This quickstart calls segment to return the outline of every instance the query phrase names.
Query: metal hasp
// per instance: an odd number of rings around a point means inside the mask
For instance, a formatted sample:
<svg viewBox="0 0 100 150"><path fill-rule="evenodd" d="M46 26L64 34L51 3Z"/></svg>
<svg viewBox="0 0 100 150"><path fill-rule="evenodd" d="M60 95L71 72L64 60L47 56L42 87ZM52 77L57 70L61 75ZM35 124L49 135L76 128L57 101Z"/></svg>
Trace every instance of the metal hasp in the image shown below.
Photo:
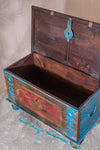
<svg viewBox="0 0 100 150"><path fill-rule="evenodd" d="M71 29L71 19L69 19L67 23L67 29L65 29L64 34L67 39L68 43L73 36L73 33Z"/></svg>
<svg viewBox="0 0 100 150"><path fill-rule="evenodd" d="M66 53L65 60L67 60L67 64L69 59L70 43L69 42L72 37L73 37L73 33L71 29L71 19L69 19L67 23L67 29L65 29L64 34L67 39L68 50L67 48Z"/></svg>

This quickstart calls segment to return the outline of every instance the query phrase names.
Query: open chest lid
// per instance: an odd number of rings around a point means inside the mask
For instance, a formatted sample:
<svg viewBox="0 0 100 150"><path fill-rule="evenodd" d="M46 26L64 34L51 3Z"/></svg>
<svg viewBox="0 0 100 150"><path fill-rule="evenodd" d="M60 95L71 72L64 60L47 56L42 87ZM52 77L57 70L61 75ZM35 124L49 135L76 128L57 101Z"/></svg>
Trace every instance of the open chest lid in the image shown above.
<svg viewBox="0 0 100 150"><path fill-rule="evenodd" d="M97 79L99 79L100 73L100 24L94 23L63 14L49 10L48 10L33 6L32 9L32 30L31 47L31 51L50 58L61 63L83 72ZM68 21L70 21L71 25L71 30L73 35L70 40L70 41L67 40L64 34L64 33L67 27L68 30Z"/></svg>

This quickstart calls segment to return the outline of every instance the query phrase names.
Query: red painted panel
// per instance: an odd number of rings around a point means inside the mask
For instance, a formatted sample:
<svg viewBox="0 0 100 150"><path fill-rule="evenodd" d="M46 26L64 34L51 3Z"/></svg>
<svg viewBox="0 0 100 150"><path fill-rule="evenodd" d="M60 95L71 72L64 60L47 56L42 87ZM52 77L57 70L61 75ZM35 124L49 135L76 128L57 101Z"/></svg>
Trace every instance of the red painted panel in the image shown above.
<svg viewBox="0 0 100 150"><path fill-rule="evenodd" d="M58 111L55 106L48 101L48 102L44 99L43 99L27 90L23 88L17 90L19 91L17 92L19 97L22 101L24 104L25 105L27 106L37 113L48 119L53 122L57 122L61 120L61 116L59 112Z"/></svg>

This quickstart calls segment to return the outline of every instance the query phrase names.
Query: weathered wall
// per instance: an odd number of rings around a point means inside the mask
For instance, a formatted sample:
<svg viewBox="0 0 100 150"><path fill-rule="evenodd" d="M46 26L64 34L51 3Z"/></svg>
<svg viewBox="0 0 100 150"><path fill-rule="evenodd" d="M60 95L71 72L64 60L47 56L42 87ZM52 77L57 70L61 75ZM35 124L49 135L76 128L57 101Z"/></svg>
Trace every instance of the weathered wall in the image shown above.
<svg viewBox="0 0 100 150"><path fill-rule="evenodd" d="M100 23L100 15L99 10L100 4L100 0L0 0L0 90L5 88L5 84L3 74L3 68L4 68L12 63L17 60L26 55L30 52L31 40L31 5L34 5L50 9L58 11L64 13L74 16L75 16Z"/></svg>

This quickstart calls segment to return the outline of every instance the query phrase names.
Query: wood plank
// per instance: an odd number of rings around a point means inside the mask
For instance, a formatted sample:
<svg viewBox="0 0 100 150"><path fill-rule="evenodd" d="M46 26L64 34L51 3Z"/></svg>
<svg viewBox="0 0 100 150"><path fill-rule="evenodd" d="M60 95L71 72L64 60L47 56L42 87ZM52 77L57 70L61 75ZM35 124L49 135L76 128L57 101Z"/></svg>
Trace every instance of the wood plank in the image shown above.
<svg viewBox="0 0 100 150"><path fill-rule="evenodd" d="M66 64L65 58L67 54L68 48L66 39L64 35L64 30L65 30L67 26L67 22L70 17L72 18L72 30L74 34L74 35L70 42L70 53L68 53L72 55L68 56L72 59L69 60L69 65L70 64L77 69L76 65L72 64L72 62L70 62L70 60L74 61L72 57L70 56L75 55L78 57L75 57L83 60L88 64L92 64L90 65L92 69L89 69L85 67L77 68L79 69L82 71L83 71L87 72L91 74L94 73L99 75L100 73L100 67L99 69L100 61L100 25L95 23L93 23L92 28L90 28L88 27L89 21L84 20L80 19L70 16L54 12L54 15L50 15L50 10L41 9L39 8L35 8L35 36L36 42L35 40L35 45L34 49L39 53L45 53L45 55L54 59L62 63ZM61 57L60 59L60 55L61 53Z"/></svg>
<svg viewBox="0 0 100 150"><path fill-rule="evenodd" d="M65 79L65 80L69 80L67 81L74 83L72 84L76 84L76 85L89 90L94 91L96 87L97 83L97 80L92 78L89 76L83 73L69 67L62 64L58 63L57 62L45 57L41 56L37 54L35 54L33 55L34 59L34 64L39 67L46 70L51 72Z"/></svg>
<svg viewBox="0 0 100 150"><path fill-rule="evenodd" d="M66 55L62 52L64 51L59 51L59 49L52 48L52 46L50 46L47 44L43 43L39 41L38 41L35 46L35 51L41 55L46 56L55 60L61 62L65 61L66 57L65 58ZM41 52L40 50L41 48Z"/></svg>
<svg viewBox="0 0 100 150"><path fill-rule="evenodd" d="M99 76L99 74L100 70L99 72L100 68L100 64L96 63L94 63L94 62L87 59L83 59L82 57L78 57L77 55L73 55L71 52L69 55L69 61L68 65L72 67L77 68L77 69L91 74L94 73L95 75L98 74Z"/></svg>

